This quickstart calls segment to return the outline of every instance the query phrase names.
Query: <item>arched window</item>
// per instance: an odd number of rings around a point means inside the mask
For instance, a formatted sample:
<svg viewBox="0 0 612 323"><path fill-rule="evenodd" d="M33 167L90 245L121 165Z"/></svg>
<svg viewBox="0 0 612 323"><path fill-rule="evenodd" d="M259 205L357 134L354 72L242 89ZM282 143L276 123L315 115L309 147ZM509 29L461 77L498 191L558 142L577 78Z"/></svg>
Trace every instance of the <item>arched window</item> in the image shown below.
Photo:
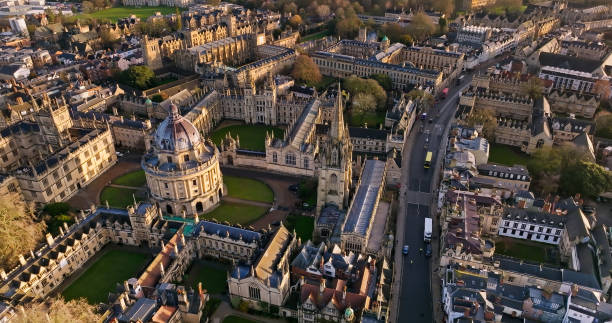
<svg viewBox="0 0 612 323"><path fill-rule="evenodd" d="M332 174L330 177L330 185L335 185L333 186L337 185L337 176L336 174Z"/></svg>
<svg viewBox="0 0 612 323"><path fill-rule="evenodd" d="M338 162L338 153L337 149L333 149L332 154L332 162L333 164L337 164Z"/></svg>

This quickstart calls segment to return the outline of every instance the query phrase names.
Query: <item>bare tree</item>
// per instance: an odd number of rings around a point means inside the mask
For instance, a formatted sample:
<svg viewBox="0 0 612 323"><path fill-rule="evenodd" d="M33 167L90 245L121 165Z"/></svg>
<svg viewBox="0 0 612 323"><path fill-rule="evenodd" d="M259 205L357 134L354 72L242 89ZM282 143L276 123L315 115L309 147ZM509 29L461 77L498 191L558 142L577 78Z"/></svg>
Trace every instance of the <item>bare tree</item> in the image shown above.
<svg viewBox="0 0 612 323"><path fill-rule="evenodd" d="M95 307L87 303L84 299L72 300L67 302L60 298L53 299L49 299L44 302L30 304L20 309L12 322L19 323L37 323L60 322L97 322L102 317L95 312Z"/></svg>
<svg viewBox="0 0 612 323"><path fill-rule="evenodd" d="M28 205L21 201L16 201L7 196L0 197L0 263L7 269L11 269L17 262L18 255L26 253L34 249L41 240L46 227L44 223L37 221L34 214L32 206Z"/></svg>

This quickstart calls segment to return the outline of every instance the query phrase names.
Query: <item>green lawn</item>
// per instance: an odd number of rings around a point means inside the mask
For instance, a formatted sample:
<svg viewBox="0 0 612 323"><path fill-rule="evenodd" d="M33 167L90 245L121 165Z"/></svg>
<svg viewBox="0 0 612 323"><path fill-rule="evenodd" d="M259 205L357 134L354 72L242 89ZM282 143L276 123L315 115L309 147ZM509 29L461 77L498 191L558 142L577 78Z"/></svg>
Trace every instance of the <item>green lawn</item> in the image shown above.
<svg viewBox="0 0 612 323"><path fill-rule="evenodd" d="M274 193L266 184L260 181L248 178L229 176L223 176L223 181L227 186L229 196L242 199L270 203L272 203L274 199Z"/></svg>
<svg viewBox="0 0 612 323"><path fill-rule="evenodd" d="M520 151L518 147L509 146L500 144L490 144L490 149L488 162L510 166L513 166L514 164L518 164L526 166L529 159L528 155Z"/></svg>
<svg viewBox="0 0 612 323"><path fill-rule="evenodd" d="M318 32L302 36L300 36L300 42L304 42L317 39L320 39L331 35L331 32L328 30L324 30L319 32Z"/></svg>
<svg viewBox="0 0 612 323"><path fill-rule="evenodd" d="M124 208L134 203L134 195L137 201L141 201L144 199L139 195L137 190L124 188L110 187L105 187L102 191L100 197L100 201L101 205L105 205L107 200L110 207Z"/></svg>
<svg viewBox="0 0 612 323"><path fill-rule="evenodd" d="M137 171L131 172L114 179L112 182L114 184L128 186L137 187L141 187L146 185L146 180L144 170L139 170Z"/></svg>
<svg viewBox="0 0 612 323"><path fill-rule="evenodd" d="M312 239L313 232L314 226L314 217L294 215L289 215L284 222L284 223L291 232L294 228L295 229L297 236L301 238L302 242L305 242Z"/></svg>
<svg viewBox="0 0 612 323"><path fill-rule="evenodd" d="M205 219L209 220L213 218L221 222L226 221L233 224L237 224L246 225L254 221L265 214L268 208L241 204L222 202L219 206L211 212L206 214L200 215L200 219Z"/></svg>
<svg viewBox="0 0 612 323"><path fill-rule="evenodd" d="M233 315L231 315L226 317L225 317L222 323L259 323L256 321L254 321L244 318Z"/></svg>
<svg viewBox="0 0 612 323"><path fill-rule="evenodd" d="M109 250L66 289L61 294L67 300L85 297L90 304L97 304L103 302L107 302L108 292L114 292L117 283L121 284L126 280L132 277L136 277L139 273L146 265L150 257L146 254L122 250Z"/></svg>
<svg viewBox="0 0 612 323"><path fill-rule="evenodd" d="M216 144L219 145L229 131L234 139L238 134L240 141L240 148L255 151L265 151L265 143L266 131L273 131L276 138L283 138L284 130L280 128L260 125L234 125L215 130L210 136L211 140Z"/></svg>
<svg viewBox="0 0 612 323"><path fill-rule="evenodd" d="M219 268L215 268L208 264L200 262L196 262L191 268L185 279L187 285L192 286L193 290L197 290L198 283L202 282L202 287L212 294L220 294L225 293L227 286L227 270L230 269L221 264L217 264L226 268L223 269Z"/></svg>
<svg viewBox="0 0 612 323"><path fill-rule="evenodd" d="M495 253L504 255L516 258L539 263L548 263L546 253L546 246L540 245L536 243L524 243L516 241L504 240L496 242L495 247Z"/></svg>
<svg viewBox="0 0 612 323"><path fill-rule="evenodd" d="M386 112L382 111L375 111L377 112L359 113L355 113L351 112L349 116L349 126L358 127L362 127L366 122L368 127L369 128L378 128L380 124L384 124Z"/></svg>
<svg viewBox="0 0 612 323"><path fill-rule="evenodd" d="M111 21L111 22L115 22L119 19L128 17L133 14L144 21L150 16L154 15L158 10L163 15L167 14L176 13L176 8L174 7L156 6L158 7L126 7L120 6L102 10L87 14L85 13L78 15L78 18L101 19L107 19ZM179 11L183 11L184 9L179 8Z"/></svg>

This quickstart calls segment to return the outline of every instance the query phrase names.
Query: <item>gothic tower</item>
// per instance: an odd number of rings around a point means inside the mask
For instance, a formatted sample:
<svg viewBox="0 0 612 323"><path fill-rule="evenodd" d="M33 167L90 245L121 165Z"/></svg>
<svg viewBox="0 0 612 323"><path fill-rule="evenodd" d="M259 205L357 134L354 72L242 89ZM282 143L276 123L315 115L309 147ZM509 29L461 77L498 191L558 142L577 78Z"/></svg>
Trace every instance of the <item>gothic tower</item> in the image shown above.
<svg viewBox="0 0 612 323"><path fill-rule="evenodd" d="M44 138L45 144L50 145L56 149L67 144L70 140L69 129L73 127L72 119L70 115L68 105L67 105L63 96L60 99L56 98L50 99L46 93L43 96L40 108L35 112L34 117L35 121L39 125L41 134Z"/></svg>
<svg viewBox="0 0 612 323"><path fill-rule="evenodd" d="M145 64L149 67L154 70L159 69L163 66L162 62L161 53L157 39L149 39L147 35L145 35L142 40L141 43L144 59Z"/></svg>
<svg viewBox="0 0 612 323"><path fill-rule="evenodd" d="M352 146L348 136L348 130L343 118L342 93L339 85L335 103L335 111L332 123L328 135L321 140L319 159L320 166L318 176L318 189L316 214L318 215L323 207L329 203L335 204L339 209L345 209L348 205L349 191L351 183Z"/></svg>

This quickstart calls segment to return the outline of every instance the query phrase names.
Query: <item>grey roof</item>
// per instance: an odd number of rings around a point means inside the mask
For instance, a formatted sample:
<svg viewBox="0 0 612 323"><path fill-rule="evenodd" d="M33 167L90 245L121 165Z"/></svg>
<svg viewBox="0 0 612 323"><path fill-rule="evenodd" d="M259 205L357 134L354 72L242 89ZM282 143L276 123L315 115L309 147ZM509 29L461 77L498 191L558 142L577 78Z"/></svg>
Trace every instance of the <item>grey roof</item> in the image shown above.
<svg viewBox="0 0 612 323"><path fill-rule="evenodd" d="M386 140L387 136L387 132L383 130L366 128L362 127L349 127L349 136L352 138L361 138L379 140Z"/></svg>
<svg viewBox="0 0 612 323"><path fill-rule="evenodd" d="M539 61L541 66L548 66L583 72L590 73L594 72L601 64L598 60L594 60L581 58L559 54L544 52L539 55Z"/></svg>
<svg viewBox="0 0 612 323"><path fill-rule="evenodd" d="M194 230L194 235L198 235L202 230L208 234L214 234L218 235L222 237L227 237L228 233L231 239L237 240L241 239L246 242L249 243L256 241L257 242L261 240L261 234L257 232L226 225L202 220L196 226Z"/></svg>
<svg viewBox="0 0 612 323"><path fill-rule="evenodd" d="M569 124L571 128L571 132L579 132L581 133L588 129L588 133L591 134L593 133L595 128L593 121L584 120L572 118L560 117L554 117L551 121L551 125L553 129L563 129Z"/></svg>
<svg viewBox="0 0 612 323"><path fill-rule="evenodd" d="M135 321L147 322L151 318L155 311L157 305L155 300L147 298L139 298L133 306L128 309L125 313L120 316L119 320L122 322L137 322Z"/></svg>
<svg viewBox="0 0 612 323"><path fill-rule="evenodd" d="M597 290L601 289L600 285L597 280L595 276L582 272L578 272L571 270L565 269L561 269L562 282L567 282L574 283L581 286L586 287Z"/></svg>
<svg viewBox="0 0 612 323"><path fill-rule="evenodd" d="M528 209L516 208L506 208L505 211L504 219L518 221L522 222L542 224L550 227L554 227L562 229L567 221L567 217L560 215L553 214L546 212L536 211Z"/></svg>
<svg viewBox="0 0 612 323"><path fill-rule="evenodd" d="M483 175L502 178L517 180L521 180L529 182L531 179L529 175L529 172L526 167L518 164L510 167L502 165L492 164L482 164L477 166L478 172ZM526 178L522 180L522 176L526 176ZM495 171L497 173L495 176Z"/></svg>
<svg viewBox="0 0 612 323"><path fill-rule="evenodd" d="M361 235L365 235L370 225L371 220L376 210L375 210L380 191L382 188L383 177L385 168L385 162L378 160L367 160L356 193L350 206L345 224L343 229L343 233L356 233Z"/></svg>

